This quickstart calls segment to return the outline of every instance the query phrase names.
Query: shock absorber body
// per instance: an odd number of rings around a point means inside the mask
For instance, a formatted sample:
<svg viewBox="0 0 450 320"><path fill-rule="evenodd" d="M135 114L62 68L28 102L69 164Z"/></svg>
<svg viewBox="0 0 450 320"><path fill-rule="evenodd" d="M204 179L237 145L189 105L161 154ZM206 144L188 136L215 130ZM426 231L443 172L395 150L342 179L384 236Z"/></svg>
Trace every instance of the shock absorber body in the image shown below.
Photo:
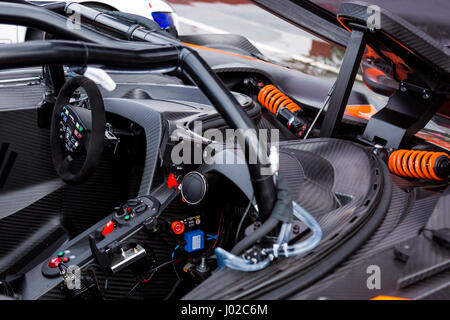
<svg viewBox="0 0 450 320"><path fill-rule="evenodd" d="M450 158L446 153L442 152L419 151L413 150L396 150L389 155L388 166L390 171L395 174L401 176L413 178L417 178L435 180L443 180L448 178L450 166L449 167Z"/></svg>
<svg viewBox="0 0 450 320"><path fill-rule="evenodd" d="M258 96L258 102L268 110L295 135L301 138L307 131L309 124L308 122L298 116L298 114L301 110L301 108L283 93L273 85L266 85L260 89Z"/></svg>

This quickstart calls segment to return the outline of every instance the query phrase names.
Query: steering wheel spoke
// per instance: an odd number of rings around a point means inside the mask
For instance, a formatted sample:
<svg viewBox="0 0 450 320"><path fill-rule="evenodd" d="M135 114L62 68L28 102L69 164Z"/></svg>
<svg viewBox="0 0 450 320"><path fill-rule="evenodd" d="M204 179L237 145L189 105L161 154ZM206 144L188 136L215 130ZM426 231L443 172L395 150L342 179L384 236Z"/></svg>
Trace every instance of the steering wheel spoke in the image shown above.
<svg viewBox="0 0 450 320"><path fill-rule="evenodd" d="M73 159L71 155L67 155L63 160L61 163L61 170L63 170L65 172L71 172L72 164L74 159Z"/></svg>
<svg viewBox="0 0 450 320"><path fill-rule="evenodd" d="M83 149L83 150L87 151L90 144L91 135L89 131L85 131L87 132L84 135L84 140L82 144L81 145Z"/></svg>

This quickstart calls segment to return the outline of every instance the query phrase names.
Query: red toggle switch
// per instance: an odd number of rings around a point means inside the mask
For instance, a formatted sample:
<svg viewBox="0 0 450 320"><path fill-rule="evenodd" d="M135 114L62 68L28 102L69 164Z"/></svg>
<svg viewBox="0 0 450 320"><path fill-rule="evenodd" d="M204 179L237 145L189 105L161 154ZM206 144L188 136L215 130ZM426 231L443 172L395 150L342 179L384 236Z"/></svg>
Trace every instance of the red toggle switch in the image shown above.
<svg viewBox="0 0 450 320"><path fill-rule="evenodd" d="M110 221L108 221L102 231L102 235L105 236L110 233L114 230L114 223L111 219Z"/></svg>
<svg viewBox="0 0 450 320"><path fill-rule="evenodd" d="M49 261L48 266L51 268L57 268L58 266L62 261L63 260L59 257L54 257L56 258L53 258Z"/></svg>
<svg viewBox="0 0 450 320"><path fill-rule="evenodd" d="M175 186L176 188L179 185L177 180L174 174L172 172L170 175L169 173L168 182L168 188L171 189Z"/></svg>

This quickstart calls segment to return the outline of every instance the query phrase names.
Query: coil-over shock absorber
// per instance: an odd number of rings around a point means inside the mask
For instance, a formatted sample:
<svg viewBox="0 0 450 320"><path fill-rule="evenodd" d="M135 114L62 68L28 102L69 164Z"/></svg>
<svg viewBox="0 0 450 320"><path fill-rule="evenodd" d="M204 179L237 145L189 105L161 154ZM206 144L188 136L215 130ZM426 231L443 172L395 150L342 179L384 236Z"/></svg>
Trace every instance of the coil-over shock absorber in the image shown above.
<svg viewBox="0 0 450 320"><path fill-rule="evenodd" d="M260 90L258 96L259 103L272 113L282 123L293 133L300 138L303 137L307 130L309 123L297 115L301 112L301 108L282 92L273 85L266 85L264 86L260 86Z"/></svg>
<svg viewBox="0 0 450 320"><path fill-rule="evenodd" d="M413 178L417 178L435 180L443 180L448 177L450 168L449 166L450 158L446 153L440 152L421 151L411 150L398 150L391 153L389 157L388 164L389 170L396 175Z"/></svg>

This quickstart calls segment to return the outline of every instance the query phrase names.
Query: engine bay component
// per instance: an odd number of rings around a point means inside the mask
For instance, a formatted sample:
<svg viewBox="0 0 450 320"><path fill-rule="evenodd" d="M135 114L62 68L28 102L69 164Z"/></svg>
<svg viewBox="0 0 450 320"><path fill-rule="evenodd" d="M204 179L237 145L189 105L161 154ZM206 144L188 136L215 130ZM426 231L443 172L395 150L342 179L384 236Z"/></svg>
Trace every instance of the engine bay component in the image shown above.
<svg viewBox="0 0 450 320"><path fill-rule="evenodd" d="M289 111L294 112L301 110L300 106L299 106L290 99L282 92L273 85L265 85L260 91L258 95L258 101L271 112L275 115L278 111L278 110L284 107L288 109Z"/></svg>
<svg viewBox="0 0 450 320"><path fill-rule="evenodd" d="M388 164L389 170L394 174L405 177L426 179L433 180L443 180L447 178L449 174L449 166L450 158L446 153L440 152L405 150L397 150L391 153L389 157Z"/></svg>
<svg viewBox="0 0 450 320"><path fill-rule="evenodd" d="M322 238L322 230L318 222L308 212L295 202L292 202L294 216L306 225L313 233L310 237L303 241L294 245L288 245L292 223L283 222L276 243L273 244L272 248L264 248L254 247L250 249L240 257L226 251L220 247L215 249L219 268L226 266L232 269L243 271L257 271L265 268L269 265L271 261L280 256L289 257L304 254L315 248L319 243ZM247 254L250 250L251 254Z"/></svg>
<svg viewBox="0 0 450 320"><path fill-rule="evenodd" d="M307 139L311 131L318 120L321 114L325 108L328 104L331 98L331 96L335 88L336 84L336 82L334 82L332 86L329 91L328 90L327 96L322 106L317 113L310 126L306 134L304 135L303 139Z"/></svg>
<svg viewBox="0 0 450 320"><path fill-rule="evenodd" d="M258 98L259 103L272 113L284 125L293 133L298 137L302 138L306 132L309 125L306 121L298 116L298 113L301 112L301 107L295 103L282 92L273 85L266 85L259 91Z"/></svg>

